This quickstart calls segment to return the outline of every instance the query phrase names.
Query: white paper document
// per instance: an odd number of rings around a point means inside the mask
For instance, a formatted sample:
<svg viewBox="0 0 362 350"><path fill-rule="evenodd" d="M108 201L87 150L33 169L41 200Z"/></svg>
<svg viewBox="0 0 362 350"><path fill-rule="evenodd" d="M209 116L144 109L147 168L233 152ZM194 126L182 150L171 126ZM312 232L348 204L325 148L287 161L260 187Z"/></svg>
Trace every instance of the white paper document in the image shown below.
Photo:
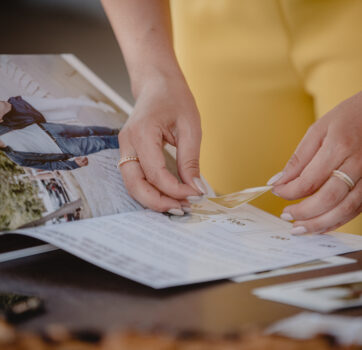
<svg viewBox="0 0 362 350"><path fill-rule="evenodd" d="M308 309L321 312L328 312L340 309L362 306L362 296L361 292L362 280L362 270L357 271L305 280L256 289L252 292L259 297Z"/></svg>
<svg viewBox="0 0 362 350"><path fill-rule="evenodd" d="M272 269L344 253L362 248L362 238L357 236L337 233L311 236L292 236L285 229L284 222L249 205L238 209L238 213L211 215L204 210L202 215L189 215L185 217L170 216L146 210L90 219L64 224L33 228L17 231L53 244L85 260L115 273L155 288L161 288L220 279L245 274Z"/></svg>
<svg viewBox="0 0 362 350"><path fill-rule="evenodd" d="M304 312L278 322L267 329L266 334L277 334L282 335L296 339L309 339L322 334L332 336L337 340L338 344L345 345L362 345L362 317L350 317L338 315L326 315L308 312Z"/></svg>
<svg viewBox="0 0 362 350"><path fill-rule="evenodd" d="M232 277L232 281L239 283L249 281L280 276L314 270L355 263L357 263L355 259L337 256L327 257L329 258L320 259L309 262L288 266L284 268L269 271L265 271L253 274L244 275L233 278Z"/></svg>

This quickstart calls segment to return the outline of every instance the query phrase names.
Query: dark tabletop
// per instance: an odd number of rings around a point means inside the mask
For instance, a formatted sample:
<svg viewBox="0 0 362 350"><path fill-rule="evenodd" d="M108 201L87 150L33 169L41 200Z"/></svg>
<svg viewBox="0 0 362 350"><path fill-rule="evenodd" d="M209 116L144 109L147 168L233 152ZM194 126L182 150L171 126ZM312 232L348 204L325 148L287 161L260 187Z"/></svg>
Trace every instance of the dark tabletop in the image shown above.
<svg viewBox="0 0 362 350"><path fill-rule="evenodd" d="M362 252L347 254L343 256L358 259L358 263L248 282L240 283L224 281L160 290L155 290L98 268L62 251L48 253L0 264L0 291L39 296L45 301L46 312L19 324L19 328L39 331L51 324L62 324L76 330L86 329L105 330L126 328L174 330L178 331L193 330L213 332L231 332L246 326L265 326L279 319L294 315L303 309L260 299L252 295L252 290L257 287L362 269ZM0 237L0 252L32 245L37 242L17 236ZM362 307L338 312L338 314L353 315L362 315Z"/></svg>

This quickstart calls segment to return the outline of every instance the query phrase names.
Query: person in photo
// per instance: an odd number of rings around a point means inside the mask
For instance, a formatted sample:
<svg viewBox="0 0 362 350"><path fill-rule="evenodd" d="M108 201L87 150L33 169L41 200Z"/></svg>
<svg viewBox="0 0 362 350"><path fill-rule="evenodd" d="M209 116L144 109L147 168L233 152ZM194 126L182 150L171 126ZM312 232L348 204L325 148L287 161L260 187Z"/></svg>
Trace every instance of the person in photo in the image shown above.
<svg viewBox="0 0 362 350"><path fill-rule="evenodd" d="M71 170L88 165L87 155L99 152L108 149L116 149L119 147L118 140L119 129L115 129L99 126L91 126L69 125L62 123L57 123L49 122L42 113L27 102L20 96L8 98L8 101L0 101L0 150L4 152L12 161L21 166L45 170ZM66 110L62 115L66 115Z"/></svg>

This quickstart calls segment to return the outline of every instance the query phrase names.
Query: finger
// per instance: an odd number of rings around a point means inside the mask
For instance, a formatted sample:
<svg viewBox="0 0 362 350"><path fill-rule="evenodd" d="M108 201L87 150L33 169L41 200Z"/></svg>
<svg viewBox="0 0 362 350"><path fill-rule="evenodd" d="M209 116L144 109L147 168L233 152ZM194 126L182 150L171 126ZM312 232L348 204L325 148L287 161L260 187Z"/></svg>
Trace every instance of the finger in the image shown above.
<svg viewBox="0 0 362 350"><path fill-rule="evenodd" d="M143 172L141 167L139 163L135 161L131 161L122 165L120 169L125 186L131 196L145 207L146 207L159 212L166 212L170 210L175 209L183 213L181 205L177 200L168 197L161 193L155 188L146 180Z"/></svg>
<svg viewBox="0 0 362 350"><path fill-rule="evenodd" d="M313 233L314 232L323 233L340 226L348 222L361 213L362 207L362 180L359 180L357 184L354 189L350 192L341 203L328 212L317 217L309 220L299 221L294 222L291 232L293 234Z"/></svg>
<svg viewBox="0 0 362 350"><path fill-rule="evenodd" d="M298 146L294 153L289 160L286 165L282 172L282 177L278 176L280 180L270 184L276 185L285 184L299 176L308 163L310 162L321 146L324 138L326 135L326 128L324 128L324 124L319 122L319 123L314 124L310 127L301 141Z"/></svg>
<svg viewBox="0 0 362 350"><path fill-rule="evenodd" d="M192 211L190 202L186 200L180 200L181 207L185 214L186 213L190 213Z"/></svg>
<svg viewBox="0 0 362 350"><path fill-rule="evenodd" d="M133 161L121 165L120 169L125 186L132 198L133 198L144 206L153 210L161 212L169 211L171 209L177 209L181 215L181 204L176 200L161 193L146 180L145 175L139 162ZM119 142L121 157L130 156L136 156L137 154L128 139L127 135L121 132L119 136Z"/></svg>
<svg viewBox="0 0 362 350"><path fill-rule="evenodd" d="M196 127L192 129L183 127L179 127L178 132L176 145L177 149L177 161L178 171L180 176L184 183L188 184L201 194L206 194L207 190L205 186L200 178L200 172L199 163L201 140L201 127Z"/></svg>
<svg viewBox="0 0 362 350"><path fill-rule="evenodd" d="M285 184L278 185L273 188L273 193L288 200L292 200L302 198L312 194L328 179L334 169L337 169L345 160L347 156L337 151L335 146L330 142L326 140L311 161L297 178Z"/></svg>
<svg viewBox="0 0 362 350"><path fill-rule="evenodd" d="M142 169L148 182L150 183L160 191L170 197L177 199L184 199L189 196L200 195L197 191L190 186L179 182L175 176L170 173L166 166L165 158L163 152L163 141L162 136L159 131L153 132L150 129L147 134L143 138L135 137L133 144L139 158Z"/></svg>
<svg viewBox="0 0 362 350"><path fill-rule="evenodd" d="M340 179L332 175L323 186L313 195L305 199L301 202L287 207L284 210L280 218L287 220L305 220L322 215L335 207L346 197L349 192L349 186ZM342 165L339 170L349 175L356 184L360 178L360 174L362 174L362 159L361 155L355 155L347 159Z"/></svg>

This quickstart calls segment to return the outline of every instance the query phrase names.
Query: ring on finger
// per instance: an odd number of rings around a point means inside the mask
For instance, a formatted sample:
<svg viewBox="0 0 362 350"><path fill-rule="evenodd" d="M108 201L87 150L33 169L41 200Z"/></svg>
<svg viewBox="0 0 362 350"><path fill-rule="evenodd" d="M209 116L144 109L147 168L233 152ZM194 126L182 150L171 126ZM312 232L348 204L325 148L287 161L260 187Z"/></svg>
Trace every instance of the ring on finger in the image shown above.
<svg viewBox="0 0 362 350"><path fill-rule="evenodd" d="M123 165L127 163L132 161L136 161L139 162L139 158L136 156L125 156L127 157L122 157L119 161L117 165L117 168L119 168Z"/></svg>
<svg viewBox="0 0 362 350"><path fill-rule="evenodd" d="M341 180L348 186L349 190L351 190L353 189L355 185L354 181L350 178L350 176L343 172L339 170L333 170L332 175L330 175L338 178Z"/></svg>

